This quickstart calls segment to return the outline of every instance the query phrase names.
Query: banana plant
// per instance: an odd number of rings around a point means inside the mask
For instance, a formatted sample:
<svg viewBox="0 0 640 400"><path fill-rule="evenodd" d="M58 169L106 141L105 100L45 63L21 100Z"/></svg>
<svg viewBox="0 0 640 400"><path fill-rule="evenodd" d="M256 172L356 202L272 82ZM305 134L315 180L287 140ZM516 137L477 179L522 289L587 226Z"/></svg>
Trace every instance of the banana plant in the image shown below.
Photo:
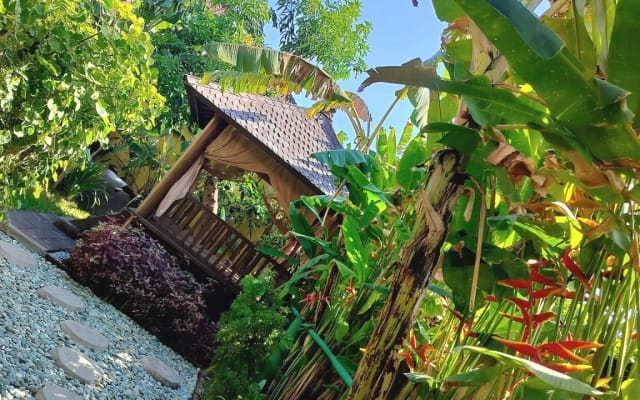
<svg viewBox="0 0 640 400"><path fill-rule="evenodd" d="M433 2L437 13L451 22L443 39L442 69L414 60L399 66L374 68L362 87L378 82L415 85L463 99L453 123L466 123L467 128L432 120L422 131L427 135L437 134L439 141L467 155L466 172L479 182L480 205L476 205L471 224L454 217L448 240L450 248L443 265L444 280L451 290L455 308L440 315L446 320L431 330L418 323L424 338L435 350L418 358L425 373L417 373L415 345L409 346L410 387L404 396L426 395L441 398L503 398L506 392L518 398L568 396L567 391L582 395L609 396L631 391L638 378L625 372L638 351L633 342L638 322L635 313L637 298L638 245L634 217L637 199L637 168L640 154L634 94L637 84L634 74L627 76L622 59L630 37L638 37L638 29L631 22L634 1L603 2L557 1L539 18L518 1L500 0ZM596 346L582 351L564 371L575 376L562 378L566 384L542 382L528 376L532 371L503 361L500 354L517 353L561 342L571 347L576 340ZM376 375L386 380L374 395L385 397L398 380L386 378L403 354L397 351L394 365L364 357L348 398L364 398L367 385ZM550 264L534 280L504 278L524 266L533 270L535 264L524 264L528 258ZM469 344L492 348L478 357L462 357L451 348ZM479 371L491 366L493 373L491 379ZM375 332L386 332L386 328L382 317ZM528 353L532 360L541 363L535 352ZM484 220L490 227L486 233L479 222ZM552 357L571 358L570 351ZM463 207L453 214L463 215Z"/></svg>

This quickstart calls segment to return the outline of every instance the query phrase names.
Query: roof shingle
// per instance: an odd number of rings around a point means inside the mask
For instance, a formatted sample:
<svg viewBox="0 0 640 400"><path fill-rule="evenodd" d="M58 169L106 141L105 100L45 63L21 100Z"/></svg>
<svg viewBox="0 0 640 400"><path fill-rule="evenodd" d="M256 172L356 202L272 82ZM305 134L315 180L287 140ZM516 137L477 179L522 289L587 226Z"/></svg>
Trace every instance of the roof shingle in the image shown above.
<svg viewBox="0 0 640 400"><path fill-rule="evenodd" d="M309 157L313 153L343 148L338 141L329 118L321 114L309 118L305 109L283 100L247 93L236 94L229 88L223 92L218 84L210 83L204 86L199 84L200 78L188 75L185 80L192 113L201 127L205 126L216 112L220 111L243 129L249 138L261 144L273 153L277 159L290 167L314 186L322 193L333 193L336 189L331 173L324 165Z"/></svg>

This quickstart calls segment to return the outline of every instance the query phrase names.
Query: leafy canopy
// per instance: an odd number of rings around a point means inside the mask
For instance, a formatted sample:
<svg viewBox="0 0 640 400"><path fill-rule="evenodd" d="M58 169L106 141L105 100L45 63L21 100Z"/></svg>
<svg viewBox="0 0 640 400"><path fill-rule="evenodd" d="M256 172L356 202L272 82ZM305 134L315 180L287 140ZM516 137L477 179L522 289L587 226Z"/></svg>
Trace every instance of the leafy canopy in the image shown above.
<svg viewBox="0 0 640 400"><path fill-rule="evenodd" d="M361 2L357 0L278 0L277 12L274 21L281 34L280 49L285 51L316 61L331 75L337 79L347 79L352 71L361 72L365 69L364 57L368 50L367 40L371 29L371 23L367 21L363 22L357 22L360 16Z"/></svg>
<svg viewBox="0 0 640 400"><path fill-rule="evenodd" d="M0 178L6 199L13 192L32 186L37 193L52 177L55 181L59 170L70 164L87 158L86 147L94 141L105 141L110 132L118 132L125 137L150 128L163 101L154 84L156 77L152 67L152 47L148 36L143 29L143 20L134 15L130 4L118 1L60 0L7 0L0 4L0 32L3 42L0 64Z"/></svg>

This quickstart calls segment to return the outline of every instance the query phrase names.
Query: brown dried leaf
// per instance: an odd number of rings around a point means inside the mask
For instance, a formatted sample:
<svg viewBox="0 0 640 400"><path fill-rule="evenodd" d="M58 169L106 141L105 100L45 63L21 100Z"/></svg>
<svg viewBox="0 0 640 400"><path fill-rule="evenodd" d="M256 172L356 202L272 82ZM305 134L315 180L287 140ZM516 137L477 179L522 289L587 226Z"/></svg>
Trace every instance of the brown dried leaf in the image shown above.
<svg viewBox="0 0 640 400"><path fill-rule="evenodd" d="M486 158L486 161L494 165L505 167L509 178L517 185L521 183L523 176L531 177L533 175L534 167L533 160L524 156L522 153L506 142L500 142L497 149Z"/></svg>

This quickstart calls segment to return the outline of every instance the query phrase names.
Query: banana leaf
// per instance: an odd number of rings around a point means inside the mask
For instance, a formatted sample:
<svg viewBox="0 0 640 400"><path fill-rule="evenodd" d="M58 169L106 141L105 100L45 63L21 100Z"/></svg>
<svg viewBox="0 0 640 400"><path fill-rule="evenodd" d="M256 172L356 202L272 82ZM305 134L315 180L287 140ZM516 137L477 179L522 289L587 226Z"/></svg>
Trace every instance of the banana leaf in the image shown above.
<svg viewBox="0 0 640 400"><path fill-rule="evenodd" d="M629 108L636 116L640 115L640 75L637 70L640 63L640 53L637 49L637 40L640 39L640 25L637 20L640 15L640 2L636 0L619 0L616 9L616 15L610 42L610 45L606 71L610 82L631 91L631 95L627 99L627 104ZM639 120L635 119L635 126L638 126Z"/></svg>
<svg viewBox="0 0 640 400"><path fill-rule="evenodd" d="M640 140L631 127L633 115L627 108L626 99L629 93L625 90L598 78L595 70L587 68L576 57L557 34L545 25L518 0L455 0L508 60L513 71L536 90L537 94L545 101L551 111L551 116L560 122L597 159L614 163L620 160L637 160L640 156ZM566 144L557 142L554 137L548 137L551 143L565 148Z"/></svg>
<svg viewBox="0 0 640 400"><path fill-rule="evenodd" d="M251 83L255 81L254 87L264 85L270 88L286 87L286 91L293 91L298 93L304 89L314 99L326 99L350 103L351 99L337 84L329 74L300 57L287 53L265 48L234 44L213 42L206 44L204 48L205 53L214 61L220 61L235 66L236 70L226 73L219 71L207 74L204 78L205 81L214 77L225 77L225 83L232 83L235 91L252 91ZM252 79L241 80L243 75Z"/></svg>

